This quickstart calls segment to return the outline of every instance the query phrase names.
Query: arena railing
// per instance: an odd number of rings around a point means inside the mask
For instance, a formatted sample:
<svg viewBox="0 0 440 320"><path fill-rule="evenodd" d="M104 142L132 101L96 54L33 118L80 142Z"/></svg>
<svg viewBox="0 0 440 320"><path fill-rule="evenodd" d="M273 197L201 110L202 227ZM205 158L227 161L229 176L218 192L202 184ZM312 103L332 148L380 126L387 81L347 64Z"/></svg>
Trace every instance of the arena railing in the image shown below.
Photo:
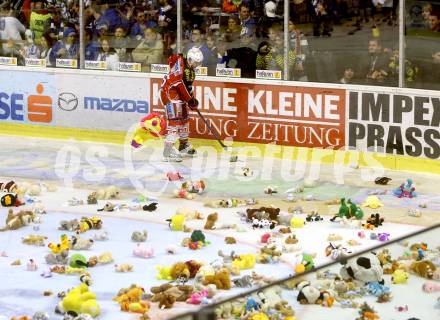
<svg viewBox="0 0 440 320"><path fill-rule="evenodd" d="M22 1L7 1L1 3L0 36L0 65L16 65L40 69L44 67L162 73L167 71L167 58L172 53L185 53L193 46L201 47L205 57L204 66L196 71L202 76L231 77L385 86L393 86L440 90L440 44L440 3L436 1L388 1L367 5L363 2L342 1L336 6L327 6L325 1L316 1L314 6L307 0L286 1L246 2L238 6L230 0L213 0L203 7L196 1L180 1L162 0L156 4L152 2L104 0L72 1L32 1L31 7L25 8Z"/></svg>
<svg viewBox="0 0 440 320"><path fill-rule="evenodd" d="M428 289L430 284L438 288L432 278L424 278L414 273L423 271L407 270L416 268L411 267L412 262L431 261L435 264L434 268L439 268L440 258L440 223L431 226L388 241L348 256L342 257L314 268L308 271L250 289L238 295L205 305L199 310L178 315L171 320L194 320L241 319L239 313L254 305L259 305L254 312L250 312L246 315L251 319L253 314L264 313L275 318L270 319L353 319L353 312L347 313L342 310L359 310L360 319L393 319L389 312L410 312L406 318L417 319L434 319L438 317L440 298ZM308 281L314 288L327 293L336 289L330 285L335 276L343 278L339 271L352 265L357 265L359 257L370 258L372 252L382 263L388 253L394 258L399 254L399 262L406 263L406 272L399 265L399 274L394 273L396 283L406 283L406 280L398 277L409 277L409 284L401 284L401 289L395 285L389 290L392 274L383 274L384 286L378 286L374 284L365 287L350 288L344 291L345 295L333 296L334 300L328 300L333 295L325 296L319 307L312 302L304 304L299 303L297 297L299 292L298 287L304 281ZM269 303L265 306L262 299L273 299L265 294L276 289L281 291L281 297L288 302L284 307L277 310ZM363 317L362 312L374 312L375 318ZM396 308L382 308L389 300ZM290 307L293 311L296 318L288 318ZM384 270L388 268L397 268L391 264L383 266ZM254 319L269 319L261 314ZM235 315L231 317L223 317L230 312ZM376 296L385 301L376 302ZM329 302L330 307L322 305ZM434 278L438 278L438 269ZM368 309L363 303L368 302Z"/></svg>

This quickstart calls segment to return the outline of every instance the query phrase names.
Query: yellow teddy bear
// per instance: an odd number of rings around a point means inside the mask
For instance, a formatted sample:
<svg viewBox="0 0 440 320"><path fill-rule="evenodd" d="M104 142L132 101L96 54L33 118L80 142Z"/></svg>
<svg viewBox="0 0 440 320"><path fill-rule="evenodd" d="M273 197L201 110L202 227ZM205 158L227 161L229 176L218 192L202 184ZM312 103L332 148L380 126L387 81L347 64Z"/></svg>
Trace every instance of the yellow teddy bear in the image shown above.
<svg viewBox="0 0 440 320"><path fill-rule="evenodd" d="M159 272L156 278L156 279L161 280L169 280L167 281L173 280L173 277L171 276L172 266L167 266L163 267L161 266L157 266L156 268L158 271Z"/></svg>
<svg viewBox="0 0 440 320"><path fill-rule="evenodd" d="M256 262L256 258L255 254L243 254L238 257L238 258L233 260L232 263L232 267L234 268L238 268L241 270L251 269L254 268Z"/></svg>
<svg viewBox="0 0 440 320"><path fill-rule="evenodd" d="M92 317L96 317L100 315L100 307L97 303L96 298L96 294L89 291L88 287L84 282L77 287L69 291L64 299L60 302L59 307L66 312L73 312L79 315L79 314L83 313L91 315Z"/></svg>
<svg viewBox="0 0 440 320"><path fill-rule="evenodd" d="M48 246L51 250L53 254L58 254L62 252L62 251L69 250L70 246L70 240L69 240L67 235L66 234L62 234L60 238L61 239L61 243L57 244L49 243Z"/></svg>

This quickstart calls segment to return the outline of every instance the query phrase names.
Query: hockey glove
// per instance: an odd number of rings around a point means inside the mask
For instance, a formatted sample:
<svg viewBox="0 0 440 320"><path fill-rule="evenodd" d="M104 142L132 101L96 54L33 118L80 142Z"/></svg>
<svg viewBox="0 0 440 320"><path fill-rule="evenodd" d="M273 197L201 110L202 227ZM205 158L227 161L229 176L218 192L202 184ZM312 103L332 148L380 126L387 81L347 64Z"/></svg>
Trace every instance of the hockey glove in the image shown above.
<svg viewBox="0 0 440 320"><path fill-rule="evenodd" d="M188 107L192 110L196 110L198 107L199 103L197 99L196 98L192 98L188 103Z"/></svg>

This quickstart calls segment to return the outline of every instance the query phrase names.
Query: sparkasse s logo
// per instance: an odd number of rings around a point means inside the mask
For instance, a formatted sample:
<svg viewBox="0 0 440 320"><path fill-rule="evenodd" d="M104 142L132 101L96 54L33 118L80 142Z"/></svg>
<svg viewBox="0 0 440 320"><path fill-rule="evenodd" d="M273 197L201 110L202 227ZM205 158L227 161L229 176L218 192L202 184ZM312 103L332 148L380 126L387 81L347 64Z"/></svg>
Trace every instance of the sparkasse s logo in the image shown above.
<svg viewBox="0 0 440 320"><path fill-rule="evenodd" d="M37 95L31 95L27 97L27 120L36 123L48 123L52 122L52 98L49 96L44 96L44 86L40 83L36 86ZM24 121L24 101L25 99L23 94L17 93L8 94L4 92L0 92L0 120L7 120Z"/></svg>
<svg viewBox="0 0 440 320"><path fill-rule="evenodd" d="M117 99L106 98L90 97L84 97L84 109L89 110L125 112L132 113L136 112L144 114L149 112L149 102L141 100Z"/></svg>

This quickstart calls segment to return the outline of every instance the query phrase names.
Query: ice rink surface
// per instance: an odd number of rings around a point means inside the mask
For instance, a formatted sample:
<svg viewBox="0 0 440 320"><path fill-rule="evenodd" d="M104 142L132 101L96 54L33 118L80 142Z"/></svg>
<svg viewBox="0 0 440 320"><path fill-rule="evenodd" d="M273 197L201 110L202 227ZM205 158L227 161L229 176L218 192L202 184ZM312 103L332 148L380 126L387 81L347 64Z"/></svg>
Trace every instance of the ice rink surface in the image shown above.
<svg viewBox="0 0 440 320"><path fill-rule="evenodd" d="M134 152L129 146L32 138L0 137L0 182L14 179L18 185L23 181L41 182L57 186L57 192L48 192L45 188L38 198L47 210L37 232L30 225L16 231L0 232L0 250L7 253L8 257L0 257L0 315L8 317L31 314L40 310L52 313L59 300L56 293L79 285L78 277L54 274L52 278L43 278L39 274L48 268L43 257L51 251L46 247L29 246L21 243L21 238L29 234L40 234L48 237L48 242L58 242L63 231L58 230L59 221L93 215L101 215L104 222L103 229L109 233L109 241L96 241L89 251L78 251L88 257L111 250L116 263L129 263L134 265L134 273L115 273L113 264L89 268L93 281L91 291L96 293L102 312L100 319L137 319L137 315L119 312L119 305L111 300L121 288L135 283L147 289L165 283L156 279L156 266L163 266L192 259L207 263L218 260L217 250L256 253L260 246L259 239L267 230L253 230L249 224L244 224L246 232L231 230L203 231L211 245L195 251L180 246L177 255L166 255L165 246L178 245L188 233L170 231L167 221L180 206L195 209L206 215L218 211L220 223L242 224L237 213L243 208L213 209L205 205L213 200L233 198L256 198L264 205L273 204L284 210L289 206L302 205L307 213L315 207L326 221L310 223L294 231L304 251L317 254L315 265L330 261L324 253L329 233L338 233L343 236L345 247L347 239L355 239L362 244L348 249L356 251L375 246L380 241L357 238L357 231L329 221L329 214L336 213L339 206L325 206L322 201L343 197L350 198L361 204L371 191L380 190L387 193L377 196L385 206L376 210L365 209L366 214L378 212L385 217L385 224L373 232L389 232L391 240L440 221L437 215L440 208L440 192L436 186L440 180L437 176L363 168L339 167L301 162L284 162L278 159L239 156L239 162L229 163L229 155L216 155L208 148L196 159L174 164L161 162L161 148L147 148ZM411 276L408 285L392 286L393 302L373 305L383 320L398 320L413 317L425 320L440 318L440 311L433 308L438 294L425 295L421 290L422 279ZM154 212L122 210L113 212L96 212L108 201L102 200L96 205L67 206L67 201L73 197L86 201L88 193L112 184L121 189L121 198L111 203L132 205L134 198L141 194L158 200L158 209ZM299 306L294 295L291 300L298 319L355 319L358 309L343 309L336 306L329 309L316 306ZM176 199L173 194L180 184L167 181L165 173L178 171L189 180L204 179L207 187L204 193L192 200ZM294 254L285 254L278 264L257 264L254 271L280 279L291 275L296 262ZM130 238L132 231L148 230L147 246L154 248L155 257L151 259L136 258L131 254L135 244ZM285 201L285 191L303 184L305 179L318 179L318 184L296 196L315 200L290 203ZM415 180L418 196L414 199L397 199L390 191L404 182L408 178ZM179 302L173 309L165 311L152 310L153 319L164 319L196 307ZM378 175L387 175L393 179L389 186L376 186L372 180ZM426 209L421 209L422 218L408 217L407 208L418 208L421 203L429 204ZM26 262L33 258L40 268L36 272L26 271ZM204 220L193 220L186 223L192 229L203 229ZM266 186L276 186L279 192L270 196L263 192ZM242 291L235 289L217 294L216 300ZM440 238L431 234L427 240L431 247L437 246ZM234 236L239 243L233 245L225 245L224 236ZM241 173L244 166L254 171L253 177L244 177ZM4 224L7 208L0 208L0 226ZM408 305L409 312L397 312L395 306ZM41 294L47 289L55 294L47 298ZM23 263L19 266L11 266L11 262L19 259ZM94 236L94 230L82 235L87 238ZM404 251L396 245L394 251ZM249 269L241 274L251 274Z"/></svg>

